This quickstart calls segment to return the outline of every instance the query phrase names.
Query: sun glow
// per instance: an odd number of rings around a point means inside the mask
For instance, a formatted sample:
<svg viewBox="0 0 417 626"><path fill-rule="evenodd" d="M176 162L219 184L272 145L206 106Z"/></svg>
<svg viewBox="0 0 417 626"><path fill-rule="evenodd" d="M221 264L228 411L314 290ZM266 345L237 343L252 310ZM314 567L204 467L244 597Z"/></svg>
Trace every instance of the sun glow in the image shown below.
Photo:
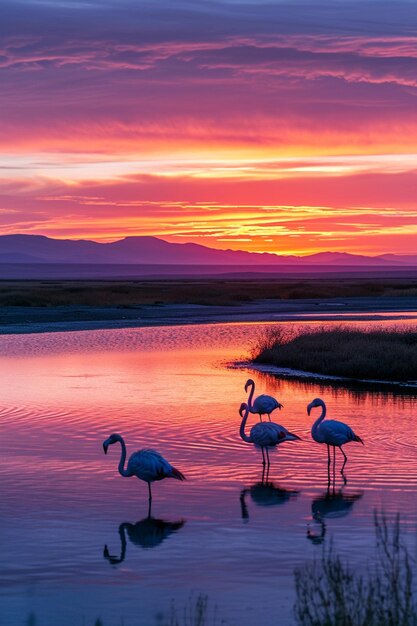
<svg viewBox="0 0 417 626"><path fill-rule="evenodd" d="M117 13L117 28L106 10L98 11L95 3L72 5L70 31L62 17L65 7L51 3L42 13L40 3L25 0L32 32L26 33L18 20L9 24L11 30L2 41L1 75L2 79L0 151L0 233L23 232L109 241L128 235L148 234L182 242L193 241L214 247L303 254L327 249L371 253L415 251L415 194L417 170L417 129L415 115L415 38L367 1L361 11L367 15L368 32L357 30L357 6L346 2L339 12L326 11L326 26L313 17L312 7L302 15L293 3L268 4L256 19L247 18L253 7L249 1L237 22L221 4L207 6L203 23L198 11L186 10L176 29L168 22L160 30L161 8L149 8L147 27L135 12L131 23ZM411 5L400 3L404 24L412 21ZM4 4L5 18L16 6L8 0Z"/></svg>

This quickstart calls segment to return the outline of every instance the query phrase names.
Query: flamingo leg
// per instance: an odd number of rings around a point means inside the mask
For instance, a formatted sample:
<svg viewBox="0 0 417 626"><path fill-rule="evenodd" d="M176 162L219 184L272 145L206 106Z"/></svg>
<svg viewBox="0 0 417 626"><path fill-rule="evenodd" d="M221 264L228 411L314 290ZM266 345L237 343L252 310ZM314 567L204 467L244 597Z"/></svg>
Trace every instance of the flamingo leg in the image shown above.
<svg viewBox="0 0 417 626"><path fill-rule="evenodd" d="M267 461L267 470L269 473L270 462L268 448L265 448Z"/></svg>
<svg viewBox="0 0 417 626"><path fill-rule="evenodd" d="M259 417L261 422L264 421L262 419L262 415L263 414L259 413Z"/></svg>
<svg viewBox="0 0 417 626"><path fill-rule="evenodd" d="M148 496L149 504L152 500L151 485L151 484L152 483L148 482L148 488L149 498Z"/></svg>
<svg viewBox="0 0 417 626"><path fill-rule="evenodd" d="M327 445L328 461L328 470L330 475L330 468L331 460L330 451L330 447L328 443Z"/></svg>
<svg viewBox="0 0 417 626"><path fill-rule="evenodd" d="M261 448L263 461L262 462L265 469L266 460L265 462L265 459L264 449L262 446Z"/></svg>
<svg viewBox="0 0 417 626"><path fill-rule="evenodd" d="M342 466L341 473L343 476L343 471L345 466L347 462L347 457L341 446L339 446L339 448L341 451L344 457L344 462Z"/></svg>
<svg viewBox="0 0 417 626"><path fill-rule="evenodd" d="M271 421L271 417L269 413L268 414L269 421Z"/></svg>

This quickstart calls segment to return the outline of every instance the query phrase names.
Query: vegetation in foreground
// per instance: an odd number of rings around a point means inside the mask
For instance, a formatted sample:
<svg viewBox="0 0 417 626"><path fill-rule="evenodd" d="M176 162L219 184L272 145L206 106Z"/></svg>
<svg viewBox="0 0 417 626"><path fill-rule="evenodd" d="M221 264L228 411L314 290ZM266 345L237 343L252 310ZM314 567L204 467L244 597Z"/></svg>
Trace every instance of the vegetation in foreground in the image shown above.
<svg viewBox="0 0 417 626"><path fill-rule="evenodd" d="M375 514L376 548L375 560L371 568L364 573L353 569L334 554L332 547L324 551L321 560L314 562L295 571L296 595L295 616L299 626L417 626L417 608L413 595L413 575L409 553L401 539L399 517L390 526L385 517Z"/></svg>
<svg viewBox="0 0 417 626"><path fill-rule="evenodd" d="M391 524L383 514L374 513L374 522L376 538L375 557L365 570L354 569L334 552L333 546L323 549L321 558L304 564L294 572L296 596L294 608L294 618L297 626L417 626L417 605L414 597L413 560L402 538L399 514ZM179 611L173 601L169 615L160 614L156 616L155 626L220 626L227 623L218 616L216 607L209 610L208 596L200 593L196 598L191 597L188 603ZM27 621L27 626L36 626L37 622L35 615L31 614ZM98 617L93 626L105 626L104 622ZM281 623L278 610L276 624Z"/></svg>
<svg viewBox="0 0 417 626"><path fill-rule="evenodd" d="M265 299L315 299L343 297L417 296L417 280L391 279L346 279L312 278L305 279L289 278L257 278L249 279L219 279L213 278L185 279L103 280L8 280L0 281L0 306L45 307L77 305L75 306L137 306L153 304L178 304L231 305Z"/></svg>
<svg viewBox="0 0 417 626"><path fill-rule="evenodd" d="M324 328L304 330L299 333L290 333L281 327L267 331L261 336L253 350L253 362L263 364L268 364L320 374L340 376L355 379L367 379L406 382L417 380L417 331L409 329L372 330L340 327L332 328Z"/></svg>

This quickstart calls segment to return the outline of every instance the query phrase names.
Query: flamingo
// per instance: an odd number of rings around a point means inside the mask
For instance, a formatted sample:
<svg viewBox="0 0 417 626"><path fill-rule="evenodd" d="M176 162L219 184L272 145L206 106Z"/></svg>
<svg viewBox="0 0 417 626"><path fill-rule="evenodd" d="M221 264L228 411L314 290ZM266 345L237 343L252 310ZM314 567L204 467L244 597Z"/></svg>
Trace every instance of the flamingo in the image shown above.
<svg viewBox="0 0 417 626"><path fill-rule="evenodd" d="M307 412L309 416L312 409L317 407L321 407L322 411L320 416L314 423L311 430L311 434L313 439L320 444L324 443L327 445L328 457L328 470L330 478L330 446L333 446L333 466L335 469L335 461L336 447L338 447L344 456L344 460L341 471L342 476L344 476L343 471L347 461L347 457L341 446L353 441L356 441L364 445L364 441L346 424L342 422L334 420L329 420L323 421L326 415L326 405L322 399L316 397L307 407Z"/></svg>
<svg viewBox="0 0 417 626"><path fill-rule="evenodd" d="M185 480L185 476L177 469L170 464L164 457L154 450L150 449L142 449L132 454L129 459L125 470L124 467L126 456L126 446L123 437L119 434L113 434L103 442L103 448L106 455L109 446L119 441L121 445L121 456L118 468L120 474L124 477L128 477L135 476L148 483L149 503L152 499L151 486L152 482L171 477L181 481Z"/></svg>
<svg viewBox="0 0 417 626"><path fill-rule="evenodd" d="M245 434L245 428L250 410L249 404L242 403L238 412L242 418L240 429L240 435L243 440L248 443L252 443L256 446L262 448L263 464L265 467L265 456L266 456L268 468L270 465L268 448L276 446L286 441L300 440L301 438L293 433L289 432L285 427L273 422L259 422L252 427L249 436Z"/></svg>
<svg viewBox="0 0 417 626"><path fill-rule="evenodd" d="M270 422L271 420L270 413L272 413L276 408L280 409L284 406L273 397L265 394L263 394L257 397L252 401L255 389L255 383L252 379L248 379L245 385L245 390L247 393L248 387L252 387L250 393L248 400L249 412L255 414L259 414L260 419L262 422L262 415L267 414Z"/></svg>

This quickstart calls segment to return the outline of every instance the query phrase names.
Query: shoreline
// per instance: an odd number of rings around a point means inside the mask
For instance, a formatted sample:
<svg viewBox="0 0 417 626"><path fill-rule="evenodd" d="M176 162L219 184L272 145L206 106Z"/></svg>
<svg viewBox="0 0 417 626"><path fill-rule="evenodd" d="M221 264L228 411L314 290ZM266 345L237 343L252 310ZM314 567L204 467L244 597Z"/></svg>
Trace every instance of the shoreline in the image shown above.
<svg viewBox="0 0 417 626"><path fill-rule="evenodd" d="M290 368L279 367L275 365L261 364L257 364L251 361L236 362L231 364L231 368L242 369L250 369L264 373L286 378L309 382L340 383L351 386L380 386L386 388L398 387L417 391L417 381L408 381L410 382L369 379L364 379L345 377L327 374L323 374Z"/></svg>
<svg viewBox="0 0 417 626"><path fill-rule="evenodd" d="M311 322L342 321L396 321L403 322L409 320L411 324L417 320L417 297L352 297L348 298L283 300L259 300L254 302L236 305L206 305L184 304L144 305L134 307L116 306L111 307L71 306L35 307L7 306L0 308L0 335L21 334L32 334L50 332L71 332L106 329L155 327L164 326L234 323Z"/></svg>

